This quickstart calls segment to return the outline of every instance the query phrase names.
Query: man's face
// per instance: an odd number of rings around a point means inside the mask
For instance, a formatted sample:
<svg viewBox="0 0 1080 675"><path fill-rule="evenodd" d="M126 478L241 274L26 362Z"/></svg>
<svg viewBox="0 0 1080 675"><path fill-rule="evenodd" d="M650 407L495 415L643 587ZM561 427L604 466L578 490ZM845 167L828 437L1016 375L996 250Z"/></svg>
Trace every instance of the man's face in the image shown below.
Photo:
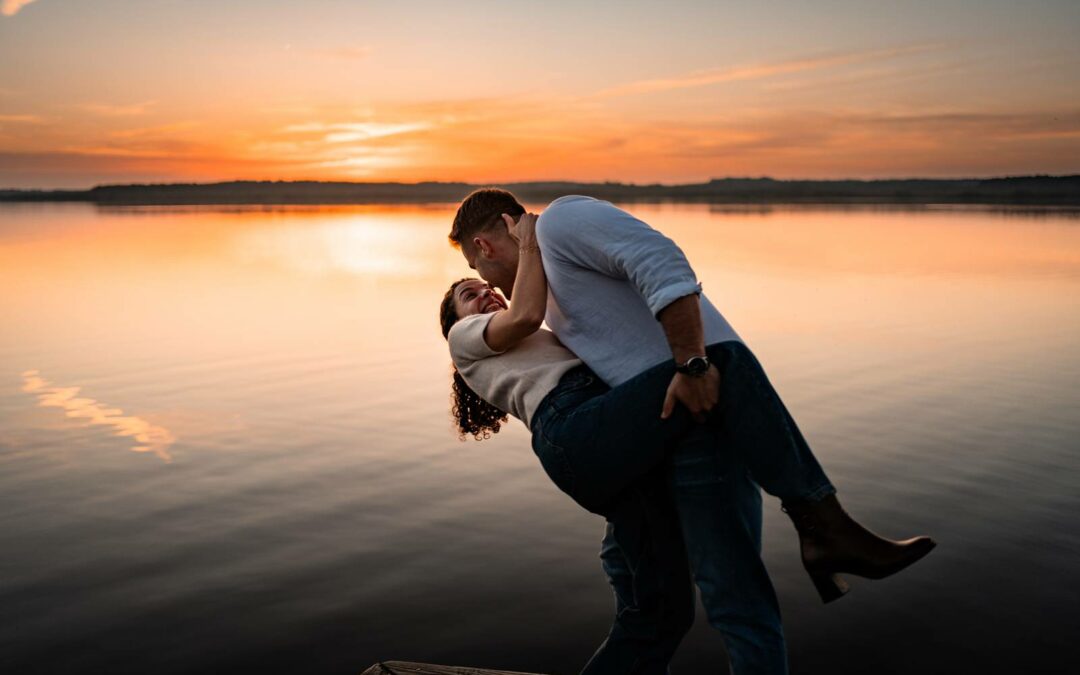
<svg viewBox="0 0 1080 675"><path fill-rule="evenodd" d="M500 289L508 298L512 298L513 286L517 271L518 256L515 243L507 237L481 237L482 241L475 242L469 247L462 246L461 250L470 267L476 271L481 278L493 287Z"/></svg>

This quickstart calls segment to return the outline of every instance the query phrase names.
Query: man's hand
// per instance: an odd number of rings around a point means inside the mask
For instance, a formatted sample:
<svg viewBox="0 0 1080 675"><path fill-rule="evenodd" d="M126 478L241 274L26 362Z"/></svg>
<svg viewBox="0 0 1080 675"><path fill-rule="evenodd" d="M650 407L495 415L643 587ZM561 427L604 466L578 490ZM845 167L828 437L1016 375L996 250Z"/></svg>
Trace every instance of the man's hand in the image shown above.
<svg viewBox="0 0 1080 675"><path fill-rule="evenodd" d="M667 419L673 413L676 402L684 404L699 423L705 421L706 413L714 408L718 401L720 378L719 372L715 366L711 366L704 376L696 377L676 372L667 390L661 413L661 419Z"/></svg>

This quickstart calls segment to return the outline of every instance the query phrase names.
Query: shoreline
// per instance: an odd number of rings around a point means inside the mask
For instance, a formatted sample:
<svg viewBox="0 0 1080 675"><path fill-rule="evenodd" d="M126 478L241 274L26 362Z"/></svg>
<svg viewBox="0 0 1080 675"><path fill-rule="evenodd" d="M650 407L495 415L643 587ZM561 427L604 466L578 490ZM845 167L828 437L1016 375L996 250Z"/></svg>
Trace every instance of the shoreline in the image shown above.
<svg viewBox="0 0 1080 675"><path fill-rule="evenodd" d="M681 185L557 182L526 182L501 184L524 201L545 202L566 194L585 194L610 201L627 203L786 204L915 205L954 205L1080 206L1080 175L1061 176L1036 176L978 179L942 179L794 181L731 178L713 180L707 183ZM354 204L456 203L482 184L456 183L362 183L295 181L232 181L219 183L102 185L86 190L44 190L0 189L0 202L82 202L108 206Z"/></svg>

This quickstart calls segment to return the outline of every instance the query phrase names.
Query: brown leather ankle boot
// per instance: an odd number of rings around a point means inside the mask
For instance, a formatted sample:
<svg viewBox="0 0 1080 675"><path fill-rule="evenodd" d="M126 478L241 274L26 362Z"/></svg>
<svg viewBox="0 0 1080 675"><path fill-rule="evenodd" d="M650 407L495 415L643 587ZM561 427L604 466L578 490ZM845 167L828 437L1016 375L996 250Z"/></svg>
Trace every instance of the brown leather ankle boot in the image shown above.
<svg viewBox="0 0 1080 675"><path fill-rule="evenodd" d="M819 501L801 501L785 502L782 508L791 518L800 537L802 561L822 599L826 603L839 598L849 590L847 583L837 575L844 572L872 579L879 579L892 575L920 559L932 550L936 544L930 537L922 536L900 541L896 541L881 537L864 528L848 515L833 494Z"/></svg>

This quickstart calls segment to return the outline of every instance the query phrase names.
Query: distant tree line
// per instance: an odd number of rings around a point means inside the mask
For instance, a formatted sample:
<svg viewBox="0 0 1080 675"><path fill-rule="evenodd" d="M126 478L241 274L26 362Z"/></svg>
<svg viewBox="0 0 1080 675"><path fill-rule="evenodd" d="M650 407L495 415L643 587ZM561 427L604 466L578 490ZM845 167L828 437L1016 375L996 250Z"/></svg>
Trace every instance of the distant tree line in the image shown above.
<svg viewBox="0 0 1080 675"><path fill-rule="evenodd" d="M823 180L776 180L769 178L717 178L706 183L683 185L557 182L528 182L501 184L525 201L544 202L565 194L585 194L616 202L663 201L726 203L891 203L895 204L962 203L1041 205L1080 205L1080 175L1061 176L1033 176L978 179ZM110 205L323 204L458 202L479 184L433 182L409 183L374 183L294 181L235 181L209 184L152 184L106 185L86 190L0 190L0 201L76 201Z"/></svg>

